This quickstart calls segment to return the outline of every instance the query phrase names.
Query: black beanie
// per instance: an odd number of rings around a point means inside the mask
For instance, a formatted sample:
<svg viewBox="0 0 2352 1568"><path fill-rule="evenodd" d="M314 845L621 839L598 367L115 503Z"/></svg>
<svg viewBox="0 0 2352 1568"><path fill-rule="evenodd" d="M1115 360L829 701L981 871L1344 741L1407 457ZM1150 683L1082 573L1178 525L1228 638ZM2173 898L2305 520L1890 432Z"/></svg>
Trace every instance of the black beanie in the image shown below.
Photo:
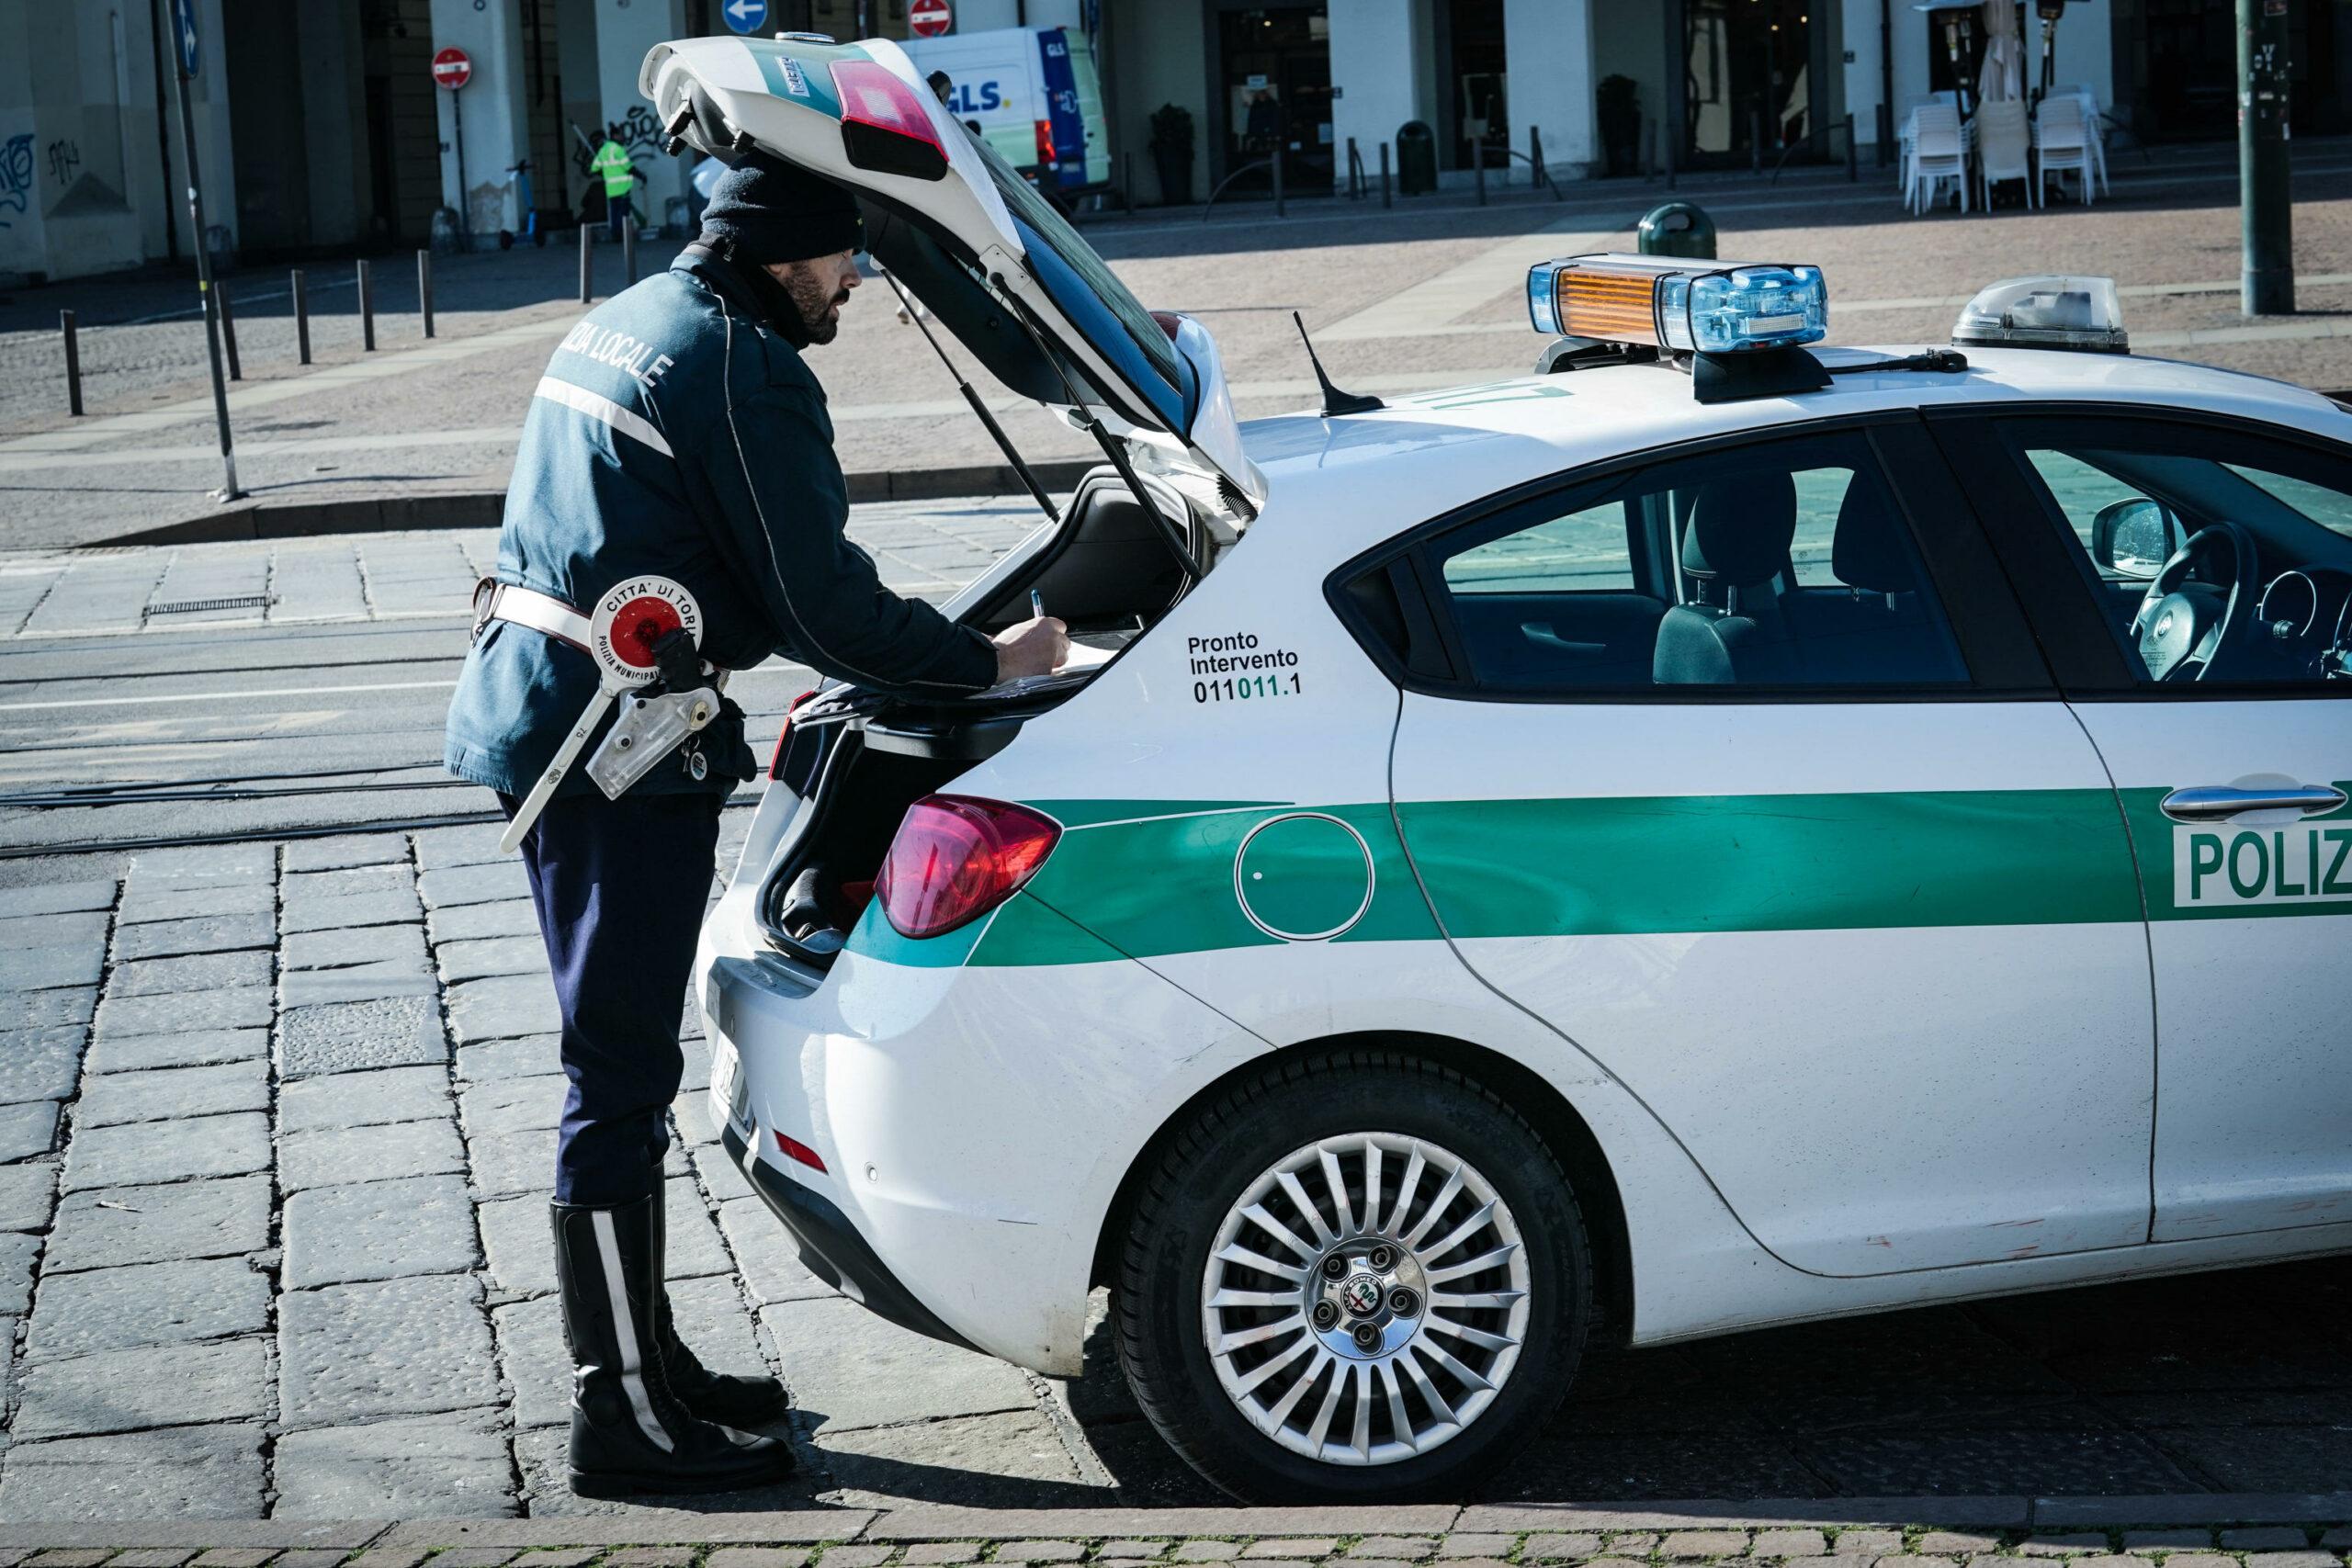
<svg viewBox="0 0 2352 1568"><path fill-rule="evenodd" d="M764 153L747 152L716 181L703 217L703 232L732 242L744 257L761 265L801 260L864 248L862 222L854 198L845 188Z"/></svg>

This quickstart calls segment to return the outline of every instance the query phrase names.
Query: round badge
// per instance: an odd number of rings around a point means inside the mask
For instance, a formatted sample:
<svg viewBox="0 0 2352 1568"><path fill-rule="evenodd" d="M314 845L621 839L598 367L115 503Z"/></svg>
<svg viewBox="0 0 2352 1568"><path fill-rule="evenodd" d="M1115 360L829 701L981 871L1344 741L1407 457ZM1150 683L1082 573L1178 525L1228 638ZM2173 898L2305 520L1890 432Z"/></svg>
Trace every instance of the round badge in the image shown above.
<svg viewBox="0 0 2352 1568"><path fill-rule="evenodd" d="M1369 909L1376 878L1372 852L1361 834L1341 819L1321 813L1292 813L1259 823L1243 840L1235 857L1234 887L1244 917L1263 932L1286 942L1329 941L1351 930Z"/></svg>
<svg viewBox="0 0 2352 1568"><path fill-rule="evenodd" d="M591 649L608 676L624 685L644 685L658 678L654 645L673 630L685 629L698 649L703 628L697 604L684 586L667 578L642 575L617 584L600 599L592 619Z"/></svg>

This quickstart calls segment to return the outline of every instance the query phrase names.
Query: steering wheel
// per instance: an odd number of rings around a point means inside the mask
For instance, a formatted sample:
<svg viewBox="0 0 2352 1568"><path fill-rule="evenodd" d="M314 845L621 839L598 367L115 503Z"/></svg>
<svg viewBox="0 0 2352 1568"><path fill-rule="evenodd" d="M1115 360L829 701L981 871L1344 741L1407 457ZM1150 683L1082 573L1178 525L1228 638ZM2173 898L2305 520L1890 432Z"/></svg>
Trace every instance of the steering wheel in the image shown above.
<svg viewBox="0 0 2352 1568"><path fill-rule="evenodd" d="M2256 573L2256 549L2248 534L2235 523L2220 521L2196 531L2164 564L2152 581L2132 617L2130 632L2150 678L2159 682L2182 680L2182 671L2195 667L2194 681L2207 678L2225 647L2244 635L2253 614L2254 596L2245 591ZM2188 579L2191 566L2210 561L2225 546L2230 558L2227 585Z"/></svg>

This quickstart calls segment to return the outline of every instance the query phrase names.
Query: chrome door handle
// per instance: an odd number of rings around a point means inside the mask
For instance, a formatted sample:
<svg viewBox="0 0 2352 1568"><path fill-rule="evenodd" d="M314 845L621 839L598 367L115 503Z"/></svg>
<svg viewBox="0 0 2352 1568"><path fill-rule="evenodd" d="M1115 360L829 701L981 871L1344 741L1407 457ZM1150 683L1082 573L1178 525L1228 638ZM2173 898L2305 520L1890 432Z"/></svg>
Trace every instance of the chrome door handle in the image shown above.
<svg viewBox="0 0 2352 1568"><path fill-rule="evenodd" d="M2240 788L2225 786L2190 786L2174 790L2163 798L2160 807L2168 818L2180 822L2209 822L2225 819L2249 811L2294 809L2305 816L2324 815L2343 807L2348 799L2345 791L2330 786L2288 785L2258 788Z"/></svg>

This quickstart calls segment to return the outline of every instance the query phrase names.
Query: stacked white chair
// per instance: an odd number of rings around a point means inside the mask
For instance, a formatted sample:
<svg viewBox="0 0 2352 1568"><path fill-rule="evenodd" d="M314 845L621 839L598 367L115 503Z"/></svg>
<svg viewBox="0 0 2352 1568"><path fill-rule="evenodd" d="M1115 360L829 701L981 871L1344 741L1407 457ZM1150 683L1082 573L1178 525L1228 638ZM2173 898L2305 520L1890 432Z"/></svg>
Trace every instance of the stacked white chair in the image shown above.
<svg viewBox="0 0 2352 1568"><path fill-rule="evenodd" d="M2030 155L2031 140L2025 104L2016 99L1983 104L1975 118L1978 184L1985 210L1992 209L1991 186L1996 181L2014 179L2023 182L2030 209L2040 205Z"/></svg>
<svg viewBox="0 0 2352 1568"><path fill-rule="evenodd" d="M2093 200L2094 169L2091 136L2079 98L2052 96L2044 98L2034 118L2033 144L2040 166L2036 183L2045 183L2051 175L2073 171L2080 182L2083 203L2088 206Z"/></svg>
<svg viewBox="0 0 2352 1568"><path fill-rule="evenodd" d="M1957 110L1940 103L1923 106L1915 113L1916 138L1909 161L1905 188L1905 207L1912 211L1924 212L1929 204L1939 198L1946 181L1957 191L1962 213L1969 211L1967 156Z"/></svg>

